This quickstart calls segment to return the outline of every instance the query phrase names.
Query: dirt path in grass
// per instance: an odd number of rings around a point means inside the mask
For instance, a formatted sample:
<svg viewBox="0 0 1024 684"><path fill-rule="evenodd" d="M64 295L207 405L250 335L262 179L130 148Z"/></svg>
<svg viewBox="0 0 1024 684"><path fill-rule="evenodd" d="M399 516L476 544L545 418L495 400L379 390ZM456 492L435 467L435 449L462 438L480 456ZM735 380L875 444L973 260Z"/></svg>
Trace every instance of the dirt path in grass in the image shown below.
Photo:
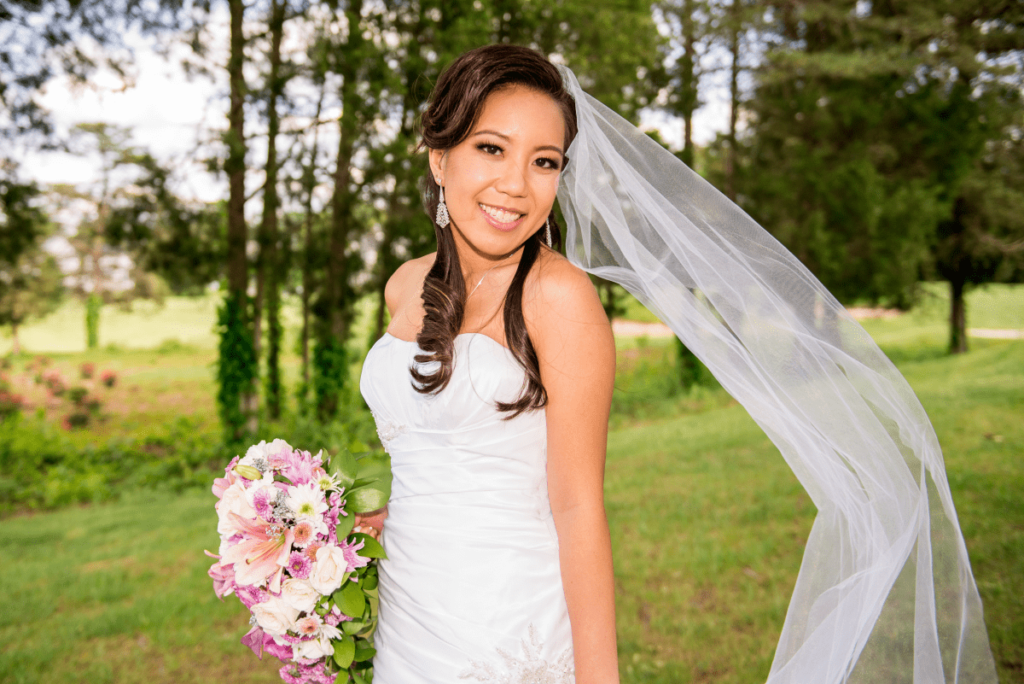
<svg viewBox="0 0 1024 684"><path fill-rule="evenodd" d="M635 337L664 338L673 336L671 329L659 322L642 322L629 320L615 319L612 324L613 333L617 336L628 337ZM1024 339L1024 330L1018 329L1003 329L969 328L966 333L971 337L993 339L1006 339L1015 340ZM847 310L856 320L884 318L893 318L903 315L901 311L890 309L859 307L854 307Z"/></svg>

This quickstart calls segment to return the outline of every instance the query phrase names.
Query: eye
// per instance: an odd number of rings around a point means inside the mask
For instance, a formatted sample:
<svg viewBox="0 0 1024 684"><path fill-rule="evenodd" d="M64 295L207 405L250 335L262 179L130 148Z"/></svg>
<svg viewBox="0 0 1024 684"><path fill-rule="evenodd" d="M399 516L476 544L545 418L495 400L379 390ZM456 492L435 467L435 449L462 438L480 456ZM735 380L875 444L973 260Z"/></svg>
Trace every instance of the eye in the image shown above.
<svg viewBox="0 0 1024 684"><path fill-rule="evenodd" d="M488 143L480 143L475 147L480 150L487 154L496 156L502 152L502 148L496 145Z"/></svg>
<svg viewBox="0 0 1024 684"><path fill-rule="evenodd" d="M545 157L541 158L537 159L536 163L542 167L554 170L559 170L561 167L561 161L553 158Z"/></svg>

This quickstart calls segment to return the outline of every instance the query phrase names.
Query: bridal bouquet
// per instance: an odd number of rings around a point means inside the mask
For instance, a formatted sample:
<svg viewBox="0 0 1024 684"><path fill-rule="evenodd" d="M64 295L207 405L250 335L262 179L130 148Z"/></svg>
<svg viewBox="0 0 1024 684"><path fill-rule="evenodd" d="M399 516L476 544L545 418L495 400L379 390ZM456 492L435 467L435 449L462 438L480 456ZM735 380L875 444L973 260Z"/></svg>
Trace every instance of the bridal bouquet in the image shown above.
<svg viewBox="0 0 1024 684"><path fill-rule="evenodd" d="M260 657L265 651L285 662L279 674L288 683L365 684L371 680L372 639L378 611L376 559L386 557L383 548L373 537L353 530L355 515L383 508L390 494L390 468L386 460L370 455L356 456L345 450L325 462L323 455L295 449L280 439L250 447L243 459L236 456L213 486L221 541L219 554L206 553L217 560L209 570L218 598L234 593L251 612L250 630L241 641Z"/></svg>

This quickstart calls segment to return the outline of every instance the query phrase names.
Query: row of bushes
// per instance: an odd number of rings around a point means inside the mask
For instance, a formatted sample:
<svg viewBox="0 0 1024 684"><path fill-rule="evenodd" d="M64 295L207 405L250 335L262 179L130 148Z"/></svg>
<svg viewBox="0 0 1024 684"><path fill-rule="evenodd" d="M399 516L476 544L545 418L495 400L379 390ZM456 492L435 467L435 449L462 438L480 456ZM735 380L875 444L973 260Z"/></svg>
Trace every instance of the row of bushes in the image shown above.
<svg viewBox="0 0 1024 684"><path fill-rule="evenodd" d="M641 337L637 338L635 348L619 351L611 410L611 428L616 429L632 422L668 417L683 412L699 412L728 402L729 398L711 373L691 355L687 355L678 340L660 340L653 342Z"/></svg>
<svg viewBox="0 0 1024 684"><path fill-rule="evenodd" d="M83 447L63 430L40 418L14 414L0 422L0 516L27 510L54 508L71 504L105 501L128 489L153 488L180 490L193 487L208 488L233 455L245 452L247 444L224 445L216 427L205 427L190 418L181 418L163 428L161 432L138 439L116 439ZM345 409L346 420L322 424L311 418L293 415L280 422L264 426L252 440L282 438L297 448L334 452L357 441L372 444L375 438L374 424L368 411L353 400Z"/></svg>

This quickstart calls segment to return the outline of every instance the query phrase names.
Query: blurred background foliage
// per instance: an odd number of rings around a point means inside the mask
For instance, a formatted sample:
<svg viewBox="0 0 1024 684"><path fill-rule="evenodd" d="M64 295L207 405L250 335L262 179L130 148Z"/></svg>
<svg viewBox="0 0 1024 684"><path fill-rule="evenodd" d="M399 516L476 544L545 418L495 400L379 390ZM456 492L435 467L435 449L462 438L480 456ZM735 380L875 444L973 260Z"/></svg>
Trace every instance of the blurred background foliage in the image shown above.
<svg viewBox="0 0 1024 684"><path fill-rule="evenodd" d="M357 386L363 355L388 326L383 285L401 262L433 251L433 229L421 203L425 159L416 124L440 69L468 48L500 41L530 46L573 69L586 89L667 146L774 234L845 304L883 316L863 324L923 394L944 444L953 445L950 470L987 613L1002 678L1024 682L1019 496L1021 391L1020 343L974 339L968 357L968 324L1011 338L1024 336L1024 4L1008 0L206 0L8 0L0 5L0 327L7 356L0 357L0 516L127 496L109 515L137 516L148 496L130 492L201 488L247 442L280 437L305 448L335 450L357 441L379 445ZM620 573L624 681L748 681L766 671L811 515L784 465L760 484L764 466L751 456L773 450L698 361L617 285L596 281L619 344L608 485L616 549L630 549ZM85 88L114 73L129 89L140 44L223 88L210 103L224 118L202 130L193 160L164 159L136 142L131 129L104 121L83 121L64 131L45 106L47 88L59 82ZM141 632L170 645L157 656L167 663L209 634L208 609L195 594L158 620L177 625L176 610L191 614L188 633L131 621L102 635L91 611L150 592L167 559L107 577L106 552L93 550L97 583L81 574L87 617L65 629L100 645L61 665L49 647L25 643L0 653L0 678L36 682L39 667L96 681L150 681L149 653L111 662L99 652ZM25 158L53 150L99 161L90 182L45 184L25 173ZM171 668L165 680L229 681L217 664L238 647L227 630L215 649L198 654L200 673ZM192 523L173 553L191 553L209 504L193 493L169 505ZM675 508L681 491L697 482L667 479L661 469L683 457L714 483ZM684 591L666 588L681 566L674 549L702 548ZM211 202L187 195L183 181L198 170L224 191ZM775 571L749 540L725 553L721 538L758 538L787 557ZM724 507L710 492L733 490L743 469L753 506ZM705 107L723 113L712 138L696 142L694 118ZM0 541L24 547L33 518L12 519ZM756 645L707 648L717 629L726 645L742 630ZM36 600L39 633L52 631L46 600ZM4 639L20 639L19 619L0 616ZM57 588L71 558L43 572ZM101 511L81 528L113 529ZM677 625L658 597L688 616ZM55 540L63 517L42 524ZM111 540L109 556L128 553ZM690 515L678 533L670 521Z"/></svg>
<svg viewBox="0 0 1024 684"><path fill-rule="evenodd" d="M967 292L976 285L1019 282L1024 274L1024 136L1021 100L1024 71L1024 10L1019 3L982 1L684 0L585 2L581 0L256 0L11 1L0 12L0 319L25 370L20 333L28 323L82 310L86 349L100 352L109 308L165 307L167 299L214 300L217 353L211 361L219 443L230 449L291 420L327 426L364 411L353 384L363 353L387 328L383 286L400 262L432 251L432 227L421 202L425 156L416 133L419 114L442 67L468 48L497 41L528 45L573 68L588 91L633 121L661 121L652 137L676 139L673 150L778 237L843 303L907 311L922 303L927 282L946 282L949 352L967 351ZM134 142L131 129L105 122L80 122L65 132L55 126L42 96L56 78L87 86L100 72L121 74L130 88L132 60L141 40L197 77L215 76L227 125L207 129L201 164L226 190L216 202L181 195L182 178L196 169L154 155ZM644 388L635 397L667 396L716 385L697 359L678 343L657 354L672 372L649 371L651 351L623 363L622 384ZM88 183L42 184L21 172L23 155L56 149L98 160L97 175ZM728 113L716 136L701 146L694 141L693 116L713 99ZM638 317L629 297L617 285L596 281L610 318ZM73 253L58 262L47 248L57 235ZM650 402L622 399L616 405L631 416ZM184 342L195 333L178 329L159 337ZM68 409L84 425L90 414L77 404ZM68 386L35 373L39 386Z"/></svg>

